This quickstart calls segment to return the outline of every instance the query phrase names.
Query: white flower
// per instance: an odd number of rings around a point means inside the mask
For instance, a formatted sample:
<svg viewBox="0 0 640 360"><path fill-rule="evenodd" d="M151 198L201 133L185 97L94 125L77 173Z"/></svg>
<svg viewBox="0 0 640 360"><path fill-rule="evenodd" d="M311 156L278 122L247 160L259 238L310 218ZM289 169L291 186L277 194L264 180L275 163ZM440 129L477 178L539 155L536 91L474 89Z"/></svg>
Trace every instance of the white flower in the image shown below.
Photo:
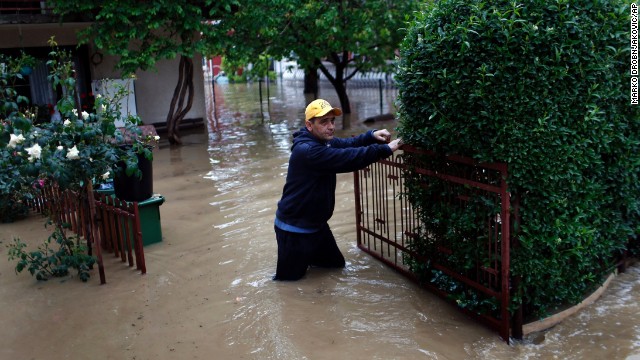
<svg viewBox="0 0 640 360"><path fill-rule="evenodd" d="M42 149L37 143L32 146L33 147L27 148L25 149L29 155L28 161L32 162L36 159L39 159L41 155Z"/></svg>
<svg viewBox="0 0 640 360"><path fill-rule="evenodd" d="M69 149L67 153L66 157L71 160L78 159L79 157L79 152L77 148L78 147L74 145L73 148Z"/></svg>
<svg viewBox="0 0 640 360"><path fill-rule="evenodd" d="M109 178L110 174L110 173L108 170L106 173L102 174L102 179L107 180Z"/></svg>
<svg viewBox="0 0 640 360"><path fill-rule="evenodd" d="M107 108L105 104L102 104L101 107L101 111L106 111L107 109Z"/></svg>
<svg viewBox="0 0 640 360"><path fill-rule="evenodd" d="M63 150L63 146L59 145L58 147L57 145L57 150Z"/></svg>
<svg viewBox="0 0 640 360"><path fill-rule="evenodd" d="M64 126L68 126L72 123L71 122L69 119L65 119L65 121L63 123Z"/></svg>
<svg viewBox="0 0 640 360"><path fill-rule="evenodd" d="M99 99L103 96L101 94L97 94L95 97L97 99Z"/></svg>
<svg viewBox="0 0 640 360"><path fill-rule="evenodd" d="M17 135L13 134L10 134L10 141L7 147L14 148L19 144L23 142L25 139L22 134Z"/></svg>
<svg viewBox="0 0 640 360"><path fill-rule="evenodd" d="M85 121L86 120L89 118L89 113L85 111L83 111L82 113L82 117Z"/></svg>
<svg viewBox="0 0 640 360"><path fill-rule="evenodd" d="M75 109L72 109L72 113L77 117L78 116L77 109L73 108Z"/></svg>
<svg viewBox="0 0 640 360"><path fill-rule="evenodd" d="M154 140L157 141L161 140L160 139L160 136L156 135L155 137L154 135Z"/></svg>

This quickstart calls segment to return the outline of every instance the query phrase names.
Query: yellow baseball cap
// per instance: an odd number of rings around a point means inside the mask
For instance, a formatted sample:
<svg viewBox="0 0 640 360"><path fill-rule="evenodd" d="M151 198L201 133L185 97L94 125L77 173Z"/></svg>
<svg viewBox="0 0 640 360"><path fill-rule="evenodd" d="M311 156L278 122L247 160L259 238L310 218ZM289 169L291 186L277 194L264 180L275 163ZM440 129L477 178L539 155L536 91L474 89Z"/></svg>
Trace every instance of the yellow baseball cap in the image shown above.
<svg viewBox="0 0 640 360"><path fill-rule="evenodd" d="M307 121L313 118L323 116L331 112L336 116L342 115L342 110L339 108L333 108L328 101L321 99L316 99L309 104L306 108L305 113L305 120Z"/></svg>

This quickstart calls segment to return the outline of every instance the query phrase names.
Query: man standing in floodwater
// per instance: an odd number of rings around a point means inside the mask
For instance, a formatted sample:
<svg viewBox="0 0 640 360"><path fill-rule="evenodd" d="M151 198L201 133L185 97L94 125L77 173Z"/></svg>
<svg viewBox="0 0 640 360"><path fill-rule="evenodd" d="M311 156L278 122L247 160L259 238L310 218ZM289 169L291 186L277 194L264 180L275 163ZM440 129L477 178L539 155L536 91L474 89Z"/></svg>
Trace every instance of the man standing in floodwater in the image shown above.
<svg viewBox="0 0 640 360"><path fill-rule="evenodd" d="M286 181L281 199L278 203L274 227L278 246L277 270L273 280L298 280L304 276L309 266L315 266L329 268L344 268L345 260L327 223L334 212L336 181L336 174L356 171L393 154L401 144L400 138L390 142L390 132L386 130L372 130L352 138L334 138L335 124L335 117L343 114L341 108L333 108L326 100L318 99L310 103L305 109L305 127L294 133Z"/></svg>

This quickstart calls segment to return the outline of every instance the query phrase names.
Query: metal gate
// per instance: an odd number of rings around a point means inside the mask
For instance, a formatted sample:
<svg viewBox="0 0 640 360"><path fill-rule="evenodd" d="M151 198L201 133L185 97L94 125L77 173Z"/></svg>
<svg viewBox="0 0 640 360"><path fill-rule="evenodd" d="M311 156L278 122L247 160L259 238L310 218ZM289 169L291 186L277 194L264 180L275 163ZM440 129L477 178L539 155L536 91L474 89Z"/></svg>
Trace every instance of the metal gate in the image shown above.
<svg viewBox="0 0 640 360"><path fill-rule="evenodd" d="M442 156L405 145L401 154L382 160L354 173L356 208L357 240L359 248L449 301L463 311L497 331L505 341L509 342L510 326L509 300L510 296L509 266L510 244L510 198L507 188L507 164L476 163L473 159L457 156ZM411 204L416 196L428 196L429 211L422 210L420 215ZM464 225L452 228L452 218Z"/></svg>

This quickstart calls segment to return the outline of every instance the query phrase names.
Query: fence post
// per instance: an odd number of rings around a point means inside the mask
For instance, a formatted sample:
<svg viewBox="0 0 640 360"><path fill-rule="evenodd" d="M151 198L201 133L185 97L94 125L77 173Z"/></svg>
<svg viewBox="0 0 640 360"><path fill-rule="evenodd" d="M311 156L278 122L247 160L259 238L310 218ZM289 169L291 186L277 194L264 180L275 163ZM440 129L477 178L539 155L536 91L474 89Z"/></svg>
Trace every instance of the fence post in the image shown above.
<svg viewBox="0 0 640 360"><path fill-rule="evenodd" d="M258 79L259 87L259 93L260 111L262 120L264 123L264 113L263 109L262 90L262 78L260 78Z"/></svg>
<svg viewBox="0 0 640 360"><path fill-rule="evenodd" d="M520 194L513 194L512 200L513 214L512 220L510 225L511 229L510 250L511 252L518 244L517 239L517 235L521 225L520 222L521 221L519 212ZM512 321L511 330L513 338L521 340L523 337L523 324L524 322L523 307L521 303L512 316ZM524 292L520 288L521 280L521 276L512 276L511 293L511 298L517 297L522 299L520 295Z"/></svg>
<svg viewBox="0 0 640 360"><path fill-rule="evenodd" d="M96 221L95 201L93 188L91 179L87 179L87 185L86 190L89 203L89 215L90 219L91 235L91 240L94 240L99 271L101 285L106 283L106 279L103 262L101 251L101 242L100 233L97 226Z"/></svg>
<svg viewBox="0 0 640 360"><path fill-rule="evenodd" d="M380 108L380 112L382 115L383 109L383 80L381 79L378 80L379 84L379 90Z"/></svg>

